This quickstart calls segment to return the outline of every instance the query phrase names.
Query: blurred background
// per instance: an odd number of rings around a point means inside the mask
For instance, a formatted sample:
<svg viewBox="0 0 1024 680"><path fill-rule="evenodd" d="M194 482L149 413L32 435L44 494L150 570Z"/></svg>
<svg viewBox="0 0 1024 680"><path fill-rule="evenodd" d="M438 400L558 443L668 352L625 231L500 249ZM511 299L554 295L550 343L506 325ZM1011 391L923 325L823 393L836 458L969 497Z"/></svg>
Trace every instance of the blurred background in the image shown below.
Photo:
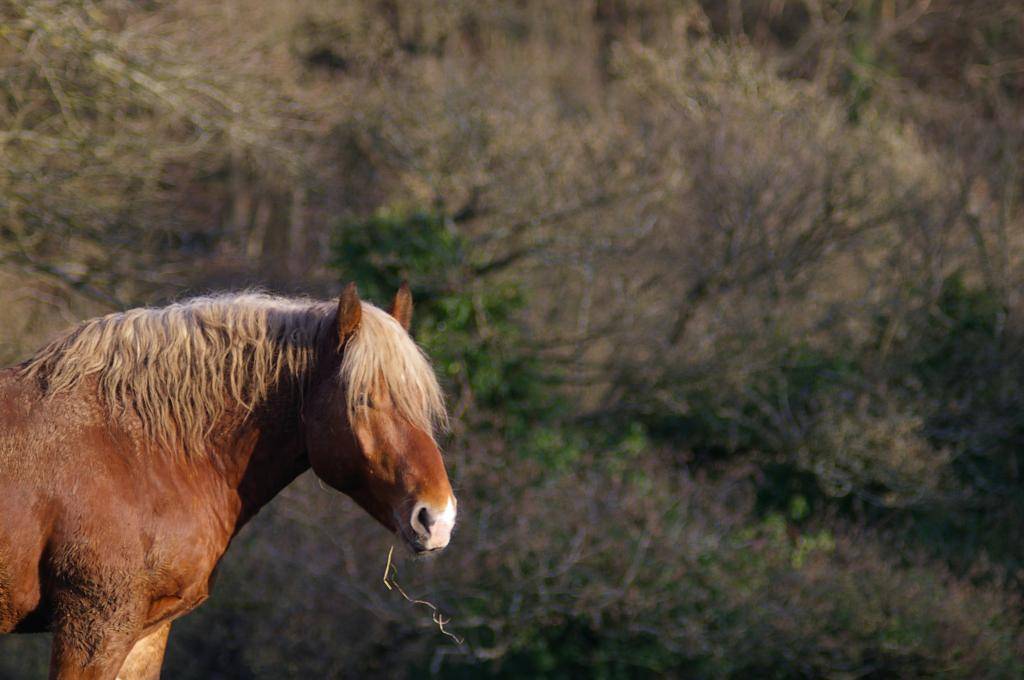
<svg viewBox="0 0 1024 680"><path fill-rule="evenodd" d="M401 280L410 280L417 303L414 334L434 360L456 418L443 446L460 501L461 524L450 548L434 560L398 560L398 582L446 612L463 645L440 634L427 609L407 603L380 583L391 537L348 500L305 475L244 530L225 559L212 599L173 627L165 672L168 678L501 677L1020 677L1024 672L1024 299L1024 8L1015 0L226 0L0 1L0 359L15 363L60 329L94 314L216 290L250 287L327 298L355 279L364 297L385 305ZM48 639L12 636L0 641L0 677L43 677Z"/></svg>

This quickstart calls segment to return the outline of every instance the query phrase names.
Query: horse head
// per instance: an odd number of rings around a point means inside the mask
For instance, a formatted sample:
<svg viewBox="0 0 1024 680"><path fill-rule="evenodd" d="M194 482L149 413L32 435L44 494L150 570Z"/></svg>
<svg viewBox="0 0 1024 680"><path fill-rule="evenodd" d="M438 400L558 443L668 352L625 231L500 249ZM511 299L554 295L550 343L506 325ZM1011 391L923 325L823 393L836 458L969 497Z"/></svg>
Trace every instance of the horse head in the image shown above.
<svg viewBox="0 0 1024 680"><path fill-rule="evenodd" d="M427 359L408 334L412 311L412 298L406 285L397 292L389 314L360 301L354 284L349 284L338 300L336 340L316 376L302 413L310 464L319 478L352 498L385 527L399 534L416 553L443 549L448 543L455 523L456 502L433 430L445 417L441 392Z"/></svg>

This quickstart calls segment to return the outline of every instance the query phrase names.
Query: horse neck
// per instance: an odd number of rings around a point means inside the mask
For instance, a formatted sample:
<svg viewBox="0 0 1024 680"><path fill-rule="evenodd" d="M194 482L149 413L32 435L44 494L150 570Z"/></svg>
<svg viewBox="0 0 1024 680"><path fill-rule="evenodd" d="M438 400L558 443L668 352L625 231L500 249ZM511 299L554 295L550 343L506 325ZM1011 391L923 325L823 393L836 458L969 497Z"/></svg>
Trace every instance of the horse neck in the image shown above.
<svg viewBox="0 0 1024 680"><path fill-rule="evenodd" d="M310 374L286 379L272 389L270 394L251 412L240 406L229 410L215 431L217 441L210 449L218 452L207 463L212 473L218 477L220 485L229 491L230 511L228 518L236 531L298 476L310 468L303 426L303 395L309 393L313 386L337 373L340 363L335 337L329 334L319 339L313 362L308 368Z"/></svg>
<svg viewBox="0 0 1024 680"><path fill-rule="evenodd" d="M239 502L235 530L237 530L298 476L310 467L301 426L301 399L297 390L290 386L283 386L277 389L251 413L235 413L227 415L223 430L227 444L218 448L216 462L213 466L228 488L236 495Z"/></svg>

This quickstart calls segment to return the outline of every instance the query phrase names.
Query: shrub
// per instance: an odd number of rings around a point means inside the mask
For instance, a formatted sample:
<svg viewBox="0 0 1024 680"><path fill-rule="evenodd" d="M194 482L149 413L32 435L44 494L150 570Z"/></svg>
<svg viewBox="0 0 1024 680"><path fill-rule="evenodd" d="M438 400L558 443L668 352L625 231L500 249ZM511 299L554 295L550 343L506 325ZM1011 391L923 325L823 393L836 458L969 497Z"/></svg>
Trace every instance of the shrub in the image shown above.
<svg viewBox="0 0 1024 680"><path fill-rule="evenodd" d="M525 456L542 458L552 465L564 464L578 453L573 435L560 426L567 408L556 388L558 380L554 371L530 351L519 316L527 302L518 284L484 276L466 237L462 235L451 220L441 213L381 210L366 220L341 224L335 240L333 264L342 277L354 279L371 299L387 300L404 280L411 284L415 307L413 333L434 363L454 400L453 409L471 428L494 429Z"/></svg>
<svg viewBox="0 0 1024 680"><path fill-rule="evenodd" d="M779 514L758 515L755 486L748 476L733 475L716 482L695 479L646 459L612 476L596 460L584 459L574 469L553 473L535 461L525 461L486 438L470 437L450 453L464 515L452 549L431 560L398 561L399 582L412 594L435 602L452 618L448 628L466 639L462 646L441 635L424 608L413 607L379 583L389 540L359 511L317 492L311 478L291 490L246 532L227 561L214 600L177 625L169 672L178 677L207 677L215 673L317 677L430 672L453 678L478 675L568 677L584 672L597 677L632 677L640 673L696 677L1011 677L1024 671L1019 606L998 584L974 585L933 562L904 551L901 559L868 533L836 522L795 525ZM196 658L184 642L213 634L220 642Z"/></svg>

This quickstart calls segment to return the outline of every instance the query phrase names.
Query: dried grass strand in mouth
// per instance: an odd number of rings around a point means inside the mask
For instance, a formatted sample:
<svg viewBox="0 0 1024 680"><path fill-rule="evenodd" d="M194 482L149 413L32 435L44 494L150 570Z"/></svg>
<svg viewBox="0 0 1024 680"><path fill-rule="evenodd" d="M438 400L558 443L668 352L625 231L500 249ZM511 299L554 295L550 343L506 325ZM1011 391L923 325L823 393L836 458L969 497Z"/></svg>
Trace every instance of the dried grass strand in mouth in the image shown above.
<svg viewBox="0 0 1024 680"><path fill-rule="evenodd" d="M431 611L431 619L438 627L441 633L450 638L460 646L464 643L464 639L446 629L446 625L450 623L451 619L443 615L435 604L425 600L411 598L398 583L395 579L397 569L393 563L393 556L394 546L390 545L382 582L389 591L395 590L407 601L415 605L427 606Z"/></svg>

